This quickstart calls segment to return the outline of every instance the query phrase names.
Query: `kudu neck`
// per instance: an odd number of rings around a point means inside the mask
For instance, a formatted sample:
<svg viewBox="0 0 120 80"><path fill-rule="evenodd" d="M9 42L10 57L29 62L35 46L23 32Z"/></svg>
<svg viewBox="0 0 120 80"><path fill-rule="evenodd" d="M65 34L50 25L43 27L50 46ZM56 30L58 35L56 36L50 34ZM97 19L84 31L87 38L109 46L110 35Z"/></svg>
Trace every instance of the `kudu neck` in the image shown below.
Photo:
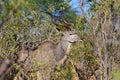
<svg viewBox="0 0 120 80"><path fill-rule="evenodd" d="M57 62L58 62L64 59L65 56L69 54L71 43L69 41L65 40L61 40L57 45L54 50L55 52L55 57L57 58L55 58Z"/></svg>
<svg viewBox="0 0 120 80"><path fill-rule="evenodd" d="M60 47L65 51L65 53L69 51L67 50L71 48L68 48L72 45L71 44L69 41L65 40L61 40L58 45Z"/></svg>

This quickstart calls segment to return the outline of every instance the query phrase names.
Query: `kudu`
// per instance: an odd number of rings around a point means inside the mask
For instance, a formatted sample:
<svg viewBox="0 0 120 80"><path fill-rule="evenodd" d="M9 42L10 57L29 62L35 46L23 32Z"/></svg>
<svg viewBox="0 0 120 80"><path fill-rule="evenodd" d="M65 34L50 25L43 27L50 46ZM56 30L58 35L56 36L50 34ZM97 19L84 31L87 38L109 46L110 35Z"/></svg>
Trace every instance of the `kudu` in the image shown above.
<svg viewBox="0 0 120 80"><path fill-rule="evenodd" d="M50 78L51 74L50 74L54 69L56 65L63 64L67 58L67 54L68 56L70 49L71 51L71 45L72 43L81 41L80 37L73 31L71 30L68 31L68 30L61 33L63 34L59 42L57 43L55 43L51 41L45 41L43 42L39 45L38 46L36 49L32 50L27 50L23 47L20 51L19 53L19 57L18 62L19 62L23 61L23 65L25 72L28 72L33 70L34 71L39 71L39 79L36 80L50 80ZM52 22L56 24L54 25L61 25L59 24L53 20L51 20L55 22ZM67 25L65 22L63 26L65 27L64 25L66 24ZM36 69L34 70L34 67ZM68 27L70 26L66 26Z"/></svg>

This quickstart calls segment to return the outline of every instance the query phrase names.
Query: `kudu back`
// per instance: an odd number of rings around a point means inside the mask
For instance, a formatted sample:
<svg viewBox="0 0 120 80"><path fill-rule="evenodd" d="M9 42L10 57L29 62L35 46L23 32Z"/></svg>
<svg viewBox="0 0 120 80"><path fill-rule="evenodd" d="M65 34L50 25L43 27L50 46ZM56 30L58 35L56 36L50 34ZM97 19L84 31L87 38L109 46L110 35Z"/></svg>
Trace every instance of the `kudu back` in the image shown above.
<svg viewBox="0 0 120 80"><path fill-rule="evenodd" d="M50 75L51 77L50 73L52 72L56 65L63 64L66 59L67 59L67 55L68 55L71 48L71 45L72 43L81 41L80 37L75 33L71 31L66 31L66 33L65 31L61 37L60 41L57 43L55 43L51 41L45 41L40 44L36 50L26 50L25 48L21 49L19 53L19 57L18 62L23 62L23 65L26 73L27 72L36 69L34 70L39 71L41 78L44 78L42 79L45 80L50 80ZM43 80L41 79L39 79L41 80Z"/></svg>

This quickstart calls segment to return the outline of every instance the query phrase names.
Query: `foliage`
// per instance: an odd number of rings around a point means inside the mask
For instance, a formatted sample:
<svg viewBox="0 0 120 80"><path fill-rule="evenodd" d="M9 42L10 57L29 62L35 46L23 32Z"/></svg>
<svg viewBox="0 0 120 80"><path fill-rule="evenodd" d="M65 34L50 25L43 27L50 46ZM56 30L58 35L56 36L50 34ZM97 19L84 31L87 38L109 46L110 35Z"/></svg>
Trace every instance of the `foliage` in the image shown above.
<svg viewBox="0 0 120 80"><path fill-rule="evenodd" d="M86 1L91 4L90 5L89 12L91 15L90 20L88 16L84 11L83 14L83 18L84 18L86 22L85 25L87 25L86 32L87 38L85 38L85 42L86 40L88 44L89 42L91 46L90 47L94 54L94 55L98 60L99 65L100 65L98 70L102 71L98 73L102 73L104 74L100 74L96 77L100 77L101 76L103 80L107 80L111 78L113 76L110 76L111 73L114 67L113 68L114 61L117 61L116 54L119 55L119 51L118 46L120 45L119 43L119 39L118 39L120 28L118 28L119 23L120 25L119 19L119 15L120 17L118 10L119 12L119 1L107 0L103 1L103 0L96 1L98 0L88 0L90 1ZM87 4L83 2L83 5ZM82 4L80 7L83 8ZM94 74L97 75L96 71ZM80 2L85 1L83 0ZM86 47L88 47L87 45ZM88 51L87 49L86 51ZM89 57L89 54L88 55Z"/></svg>
<svg viewBox="0 0 120 80"><path fill-rule="evenodd" d="M69 2L72 0L0 0L0 61L0 68L3 63L4 63L6 58L11 60L10 65L11 65L9 68L13 74L9 74L7 75L7 79L12 79L19 76L21 72L25 78L30 79L34 78L35 80L37 72L36 74L33 70L33 72L29 74L25 74L23 69L22 66L17 63L18 55L20 53L18 53L22 46L26 44L28 42L30 46L31 44L36 42L40 43L45 40L51 40L56 42L60 40L60 35L57 30L56 32L56 27L52 22L50 16L44 13L45 11L49 11L53 16L54 14L54 20L58 20L58 21L62 22L61 18L61 14L65 14L65 20L71 23L72 23L73 27L77 33L77 34L83 38L83 42L73 44L68 60L67 60L65 65L61 66L57 66L55 70L52 74L53 74L52 79L55 80L59 79L60 80L74 80L76 76L79 79L87 80L91 78L91 76L96 75L96 77L101 77L101 76L106 80L111 78L111 74L113 70L114 66L113 64L119 64L120 62L119 56L120 48L120 27L119 29L120 21L120 1L118 0L80 0L80 5L79 7L81 10L82 15L76 15L76 11L70 9ZM88 12L85 7L86 4L90 4ZM118 75L120 73L117 73L113 72L114 75ZM37 66L33 67L36 68ZM100 74L103 73L105 74Z"/></svg>

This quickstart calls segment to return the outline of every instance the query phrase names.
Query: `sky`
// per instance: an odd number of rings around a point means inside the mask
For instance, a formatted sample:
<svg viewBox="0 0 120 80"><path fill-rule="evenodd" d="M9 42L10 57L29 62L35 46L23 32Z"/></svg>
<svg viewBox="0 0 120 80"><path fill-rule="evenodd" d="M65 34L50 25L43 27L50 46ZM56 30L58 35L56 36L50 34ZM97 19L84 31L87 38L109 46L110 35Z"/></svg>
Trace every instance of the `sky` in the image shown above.
<svg viewBox="0 0 120 80"><path fill-rule="evenodd" d="M73 0L70 2L70 6L73 7L71 8L77 10L78 14L81 14L81 10L79 6L79 0Z"/></svg>
<svg viewBox="0 0 120 80"><path fill-rule="evenodd" d="M71 8L77 11L76 15L77 14L78 15L82 15L82 12L80 8L80 4L79 1L81 0L73 0L70 2L70 6L73 7ZM90 3L89 3L84 0L84 4L83 9L84 7L84 11L90 18L91 13L89 16L88 14L88 10L90 7Z"/></svg>

